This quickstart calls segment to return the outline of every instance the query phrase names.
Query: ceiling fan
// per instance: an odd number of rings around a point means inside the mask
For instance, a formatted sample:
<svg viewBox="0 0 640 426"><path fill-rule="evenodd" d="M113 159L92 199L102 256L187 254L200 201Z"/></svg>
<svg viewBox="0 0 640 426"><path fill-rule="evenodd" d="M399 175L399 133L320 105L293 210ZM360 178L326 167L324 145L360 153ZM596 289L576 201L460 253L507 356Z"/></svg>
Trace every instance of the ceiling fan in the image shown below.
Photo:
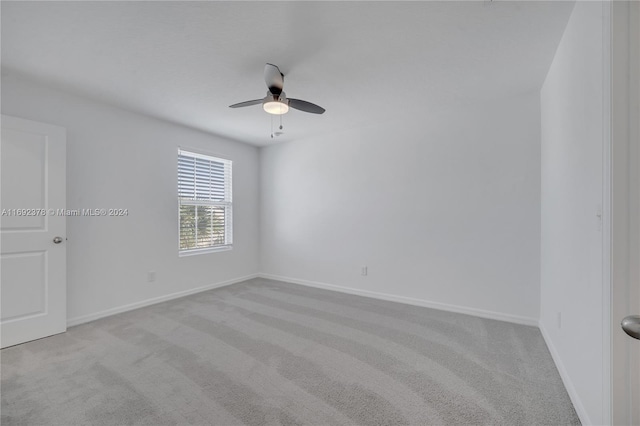
<svg viewBox="0 0 640 426"><path fill-rule="evenodd" d="M264 70L264 76L266 84L268 88L267 96L261 99L252 100L230 105L230 108L237 108L261 104L265 112L276 115L280 115L285 114L292 108L305 112L316 114L323 114L325 109L312 103L303 100L288 98L283 90L284 76L276 65L266 63Z"/></svg>

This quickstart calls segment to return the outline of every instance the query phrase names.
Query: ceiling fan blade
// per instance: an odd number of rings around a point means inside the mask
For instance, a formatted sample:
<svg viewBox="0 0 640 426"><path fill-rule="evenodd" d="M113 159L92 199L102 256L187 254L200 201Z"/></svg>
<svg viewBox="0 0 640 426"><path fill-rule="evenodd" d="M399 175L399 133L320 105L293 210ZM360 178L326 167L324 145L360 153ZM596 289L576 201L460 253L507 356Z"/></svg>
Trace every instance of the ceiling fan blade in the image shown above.
<svg viewBox="0 0 640 426"><path fill-rule="evenodd" d="M264 74L265 82L270 92L274 95L280 95L283 89L284 80L284 76L276 65L271 64L267 63L264 69Z"/></svg>
<svg viewBox="0 0 640 426"><path fill-rule="evenodd" d="M323 114L325 111L325 109L319 106L309 102L302 100L289 98L288 101L291 108L297 109L305 112L317 114Z"/></svg>
<svg viewBox="0 0 640 426"><path fill-rule="evenodd" d="M263 102L263 99L255 99L257 100L252 100L239 103L228 106L231 108L236 108L250 106L260 104Z"/></svg>

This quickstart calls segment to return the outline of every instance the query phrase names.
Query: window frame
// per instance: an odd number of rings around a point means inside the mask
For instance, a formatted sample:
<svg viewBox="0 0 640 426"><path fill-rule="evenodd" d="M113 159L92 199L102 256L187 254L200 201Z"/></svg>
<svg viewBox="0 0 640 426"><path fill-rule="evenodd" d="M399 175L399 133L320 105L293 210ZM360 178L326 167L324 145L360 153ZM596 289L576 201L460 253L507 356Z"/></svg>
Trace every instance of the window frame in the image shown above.
<svg viewBox="0 0 640 426"><path fill-rule="evenodd" d="M198 255L233 250L233 187L232 183L233 179L233 160L224 157L217 154L207 153L189 148L178 147L176 175L178 221L177 219L178 236L177 241L179 257ZM182 223L181 206L190 205L197 207L204 206L224 207L225 217L224 225L225 243L199 248L189 248L183 249L181 246L181 227ZM214 200L197 200L194 192L194 197L190 199L181 196L180 191L180 173L179 169L181 156L208 161L222 163L224 167L225 184L224 201Z"/></svg>

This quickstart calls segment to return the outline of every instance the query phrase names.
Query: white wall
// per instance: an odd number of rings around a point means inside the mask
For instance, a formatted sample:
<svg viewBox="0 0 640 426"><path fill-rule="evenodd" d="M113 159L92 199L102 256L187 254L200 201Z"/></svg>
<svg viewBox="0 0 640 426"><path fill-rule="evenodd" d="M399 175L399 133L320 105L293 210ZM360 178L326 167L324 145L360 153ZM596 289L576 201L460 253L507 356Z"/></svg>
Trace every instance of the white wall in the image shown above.
<svg viewBox="0 0 640 426"><path fill-rule="evenodd" d="M418 131L407 131L402 123L396 122L263 148L261 154L261 271L278 277L336 285L359 291L374 292L448 305L454 309L536 324L539 310L540 148L539 96L537 92L497 102L463 107L407 118L423 124ZM368 277L360 276L362 265L368 265Z"/></svg>
<svg viewBox="0 0 640 426"><path fill-rule="evenodd" d="M128 208L128 217L71 217L67 218L68 282L68 318L73 322L113 308L199 287L244 277L258 272L258 150L254 147L132 113L44 87L18 76L2 73L2 113L10 115L59 125L67 128L67 208ZM200 149L233 160L234 184L234 248L230 251L178 258L176 172L178 146ZM157 282L148 284L146 275L149 270L157 271Z"/></svg>
<svg viewBox="0 0 640 426"><path fill-rule="evenodd" d="M577 2L556 54L541 92L542 155L541 162L541 297L540 324L580 416L584 424L605 424L609 421L603 417L603 326L602 233L599 229L596 213L602 202L603 124L603 5L599 2ZM557 320L561 313L561 325Z"/></svg>

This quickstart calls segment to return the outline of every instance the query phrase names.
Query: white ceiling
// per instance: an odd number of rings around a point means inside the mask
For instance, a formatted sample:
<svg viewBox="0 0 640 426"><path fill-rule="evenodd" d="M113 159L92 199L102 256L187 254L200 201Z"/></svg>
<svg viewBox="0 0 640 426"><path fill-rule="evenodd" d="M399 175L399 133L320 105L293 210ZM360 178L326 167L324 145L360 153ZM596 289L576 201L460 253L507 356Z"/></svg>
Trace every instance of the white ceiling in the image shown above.
<svg viewBox="0 0 640 426"><path fill-rule="evenodd" d="M398 119L434 110L446 104L500 98L540 88L571 11L573 2L476 1L472 2L10 2L2 1L2 72L24 74L55 86L138 112L260 146L327 132ZM266 90L262 74L265 61L277 64L285 75L285 90L288 96L315 102L328 110L322 116L293 111L284 116L284 136L270 139L270 117L259 105L240 109L228 109L229 104L264 97Z"/></svg>

